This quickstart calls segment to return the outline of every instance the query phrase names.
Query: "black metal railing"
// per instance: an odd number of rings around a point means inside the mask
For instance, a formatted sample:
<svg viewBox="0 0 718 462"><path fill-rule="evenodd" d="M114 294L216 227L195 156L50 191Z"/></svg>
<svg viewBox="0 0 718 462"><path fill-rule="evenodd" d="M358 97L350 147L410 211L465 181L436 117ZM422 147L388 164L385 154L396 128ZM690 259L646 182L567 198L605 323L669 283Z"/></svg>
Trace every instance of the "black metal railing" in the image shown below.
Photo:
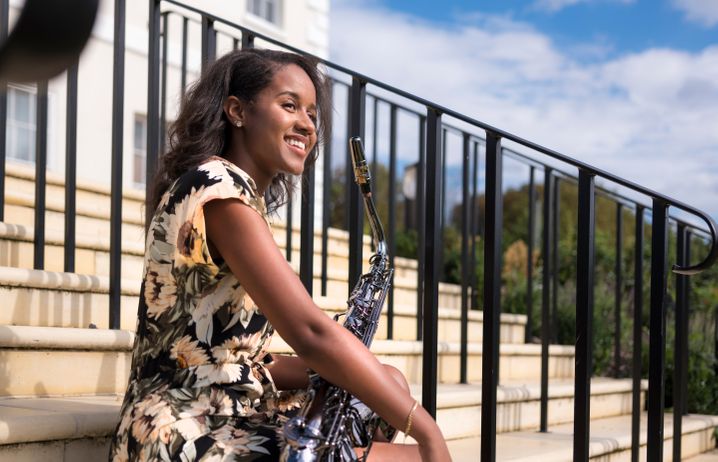
<svg viewBox="0 0 718 462"><path fill-rule="evenodd" d="M549 344L557 339L560 259L559 239L560 217L570 211L560 209L560 191L578 188L576 245L576 352L574 430L574 460L588 460L590 428L590 393L592 369L592 327L595 281L596 200L600 197L612 201L616 206L614 372L618 375L622 359L623 267L623 216L635 214L632 356L631 374L633 386L632 459L638 461L641 406L644 238L647 211L651 214L650 326L648 384L648 460L662 460L666 334L666 300L671 222L677 226L678 252L673 270L677 275L674 394L674 411L678 417L686 412L688 344L688 296L691 290L688 277L710 267L718 256L716 223L706 214L689 205L392 86L322 59L335 93L346 91L346 100L334 99L335 110L347 117L344 133L335 122L333 133L344 141L350 136L373 137L373 166L378 164L377 134L388 134L389 174L387 236L394 258L398 228L397 174L407 149L402 143L410 139L417 164L416 198L411 204L417 220L416 337L423 345L422 405L436 416L438 316L443 242L450 173L448 136L461 140L459 177L461 204L461 310L460 383L467 383L470 369L468 346L469 311L483 307L482 406L481 460L496 460L496 422L499 357L503 244L504 161L512 158L528 168L528 245L525 340L534 341L534 258L537 221L541 220L541 364L540 431L548 432ZM224 50L267 45L298 53L304 52L245 27L174 0L149 0L147 135L146 179L151 180L164 145L166 123L173 116L166 110L174 92L168 88L168 38L177 24L181 42L180 88L175 89L180 96L195 75L189 69L188 38L192 29L202 34L200 70ZM316 276L320 279L321 295L326 295L329 282L328 253L331 219L330 196L334 163L344 167L346 225L349 235L348 287L352 288L361 273L363 258L363 214L358 193L352 186L348 147L333 142L324 147L323 190L317 190L314 170L305 171L301 196L300 279L311 294ZM121 250L124 53L124 0L116 0L114 51L110 273L110 328L119 328ZM77 66L68 72L65 271L74 271L75 174L77 131ZM46 83L39 83L38 90L35 214L35 268L43 269L45 161L47 138ZM315 200L322 194L321 266L314 269ZM699 264L690 266L691 239L708 242L708 251ZM387 306L388 339L394 338L395 297L392 289ZM286 258L292 259L292 209L286 215ZM705 226L668 214L671 207L704 221ZM373 103L371 130L367 133L367 102ZM680 457L680 438L674 438L674 461ZM476 263L483 266L483 281L476 281ZM390 109L383 126L378 107ZM675 418L673 431L680 435L681 418ZM543 172L541 195L535 177ZM7 10L7 0L0 1L0 12ZM5 178L5 167L0 170L0 186ZM409 121L414 128L407 130L401 121ZM481 236L483 252L476 248ZM4 160L5 144L0 147Z"/></svg>

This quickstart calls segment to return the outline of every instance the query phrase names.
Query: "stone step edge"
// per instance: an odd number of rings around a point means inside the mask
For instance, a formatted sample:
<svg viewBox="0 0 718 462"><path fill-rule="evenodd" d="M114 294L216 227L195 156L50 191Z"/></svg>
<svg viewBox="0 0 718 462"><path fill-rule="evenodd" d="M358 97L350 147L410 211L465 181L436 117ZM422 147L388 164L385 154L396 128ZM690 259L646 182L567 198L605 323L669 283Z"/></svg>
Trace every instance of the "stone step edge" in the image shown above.
<svg viewBox="0 0 718 462"><path fill-rule="evenodd" d="M35 168L12 161L8 161L5 167L5 173L6 177L14 177L21 180L27 180L35 183ZM111 195L111 188L104 183L91 182L86 179L76 179L76 189L99 194L109 198ZM123 185L123 198L133 200L144 202L145 198L145 192L141 190ZM46 171L46 181L48 185L63 187L65 186L65 175L50 171Z"/></svg>
<svg viewBox="0 0 718 462"><path fill-rule="evenodd" d="M84 275L73 273L10 267L0 267L0 287L17 287L75 292L109 293L109 280L107 276ZM346 300L331 297L314 296L315 303L323 309L335 311L343 311L346 305ZM139 296L141 282L136 280L121 279L121 294L129 296ZM501 313L501 323L526 324L526 315L506 313ZM440 307L438 313L441 318L460 319L460 309ZM416 306L394 304L395 314L406 315L414 315L416 311ZM470 310L468 316L470 321L483 321L483 311Z"/></svg>
<svg viewBox="0 0 718 462"><path fill-rule="evenodd" d="M632 436L630 431L619 437L602 437L591 434L589 444L589 459L605 457L617 452L630 450L632 443ZM682 437L695 433L718 427L718 416L691 414L684 417L682 425ZM556 450L548 454L540 454L541 457L549 457L541 460L569 460L573 457L572 447L567 449ZM639 438L639 444L644 448L647 444L647 427L642 422ZM664 442L673 439L673 425L664 422ZM535 460L534 456L511 459L517 462L530 462ZM600 419L591 419L592 423L615 418L614 416ZM669 423L672 422L672 414L666 412L665 416ZM502 436L510 437L512 432L502 433ZM645 411L642 416L645 417Z"/></svg>
<svg viewBox="0 0 718 462"><path fill-rule="evenodd" d="M23 326L7 326L0 326L0 347L5 349L72 350L86 351L90 350L131 351L136 334L128 330ZM422 354L423 344L419 341L395 340L374 340L371 349L375 354ZM541 344L500 344L500 355L540 356ZM275 353L292 353L291 347L276 334L268 351ZM437 347L438 354L460 354L460 344L456 342L438 342ZM553 356L574 356L574 346L550 345L549 354ZM482 343L468 343L468 354L482 354Z"/></svg>
<svg viewBox="0 0 718 462"><path fill-rule="evenodd" d="M437 398L437 408L446 409L474 406L481 406L482 402L481 384L475 383L466 385L444 384L437 384L440 394ZM541 400L541 390L540 383L531 382L522 384L499 384L497 391L497 403L512 403ZM632 379L617 379L601 377L592 377L591 382L591 396L600 396L632 392ZM573 398L575 387L573 381L569 382L554 379L549 381L548 394L548 399ZM411 386L412 395L421 397L421 385L415 384ZM648 388L648 380L641 380L641 390L645 392Z"/></svg>
<svg viewBox="0 0 718 462"><path fill-rule="evenodd" d="M113 431L116 425L121 396L117 395L83 395L77 396L34 398L0 398L0 416L4 407L28 409L46 413L40 426L32 424L38 420L36 416L5 416L0 423L0 445L14 444L65 439L76 439L86 437L103 436ZM89 406L92 401L101 401L107 409L103 410L75 411L55 411L36 404L59 402L63 401L80 403L87 400ZM437 411L457 407L448 387L438 386ZM616 387L608 387L597 383L592 389L592 395L616 393ZM571 397L561 390L568 387L562 386L549 393L549 399ZM500 393L497 398L500 404L516 402L512 397ZM412 396L420 398L420 389L412 388ZM519 401L538 400L537 396L527 396ZM474 386L477 392L480 396L480 386ZM474 406L478 403L472 402L466 406ZM28 407L28 401L34 405Z"/></svg>
<svg viewBox="0 0 718 462"><path fill-rule="evenodd" d="M33 227L10 223L0 222L0 240L4 239L31 243L35 240ZM77 234L76 239L76 248L105 252L109 252L109 239L97 236ZM123 245L122 254L131 256L142 257L145 251L144 244L138 241L124 241ZM64 233L58 230L47 230L45 236L45 244L64 247ZM416 278L394 276L394 286L410 290L415 289ZM348 270L333 268L327 270L327 279L334 281L346 281L348 276ZM461 287L455 284L439 282L440 291L457 295L461 293ZM321 268L315 265L314 270L314 279L321 278ZM293 260L290 264L297 275L299 272L299 262ZM344 254L329 252L330 257L347 257ZM364 266L368 268L369 256L364 254ZM395 259L395 263L411 262L409 259ZM408 265L408 269L413 269L413 265ZM315 256L319 256L320 252L315 252Z"/></svg>

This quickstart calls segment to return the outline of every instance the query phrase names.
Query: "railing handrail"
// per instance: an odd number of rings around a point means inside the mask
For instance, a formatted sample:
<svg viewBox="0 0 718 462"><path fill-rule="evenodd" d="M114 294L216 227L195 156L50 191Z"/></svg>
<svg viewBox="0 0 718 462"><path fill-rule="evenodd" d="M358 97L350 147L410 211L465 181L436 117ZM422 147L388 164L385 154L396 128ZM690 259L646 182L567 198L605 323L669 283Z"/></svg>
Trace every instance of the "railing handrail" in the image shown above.
<svg viewBox="0 0 718 462"><path fill-rule="evenodd" d="M572 166L593 176L597 176L634 191L684 211L701 219L706 223L711 239L711 248L706 257L696 265L690 266L681 266L674 264L671 270L678 274L690 275L699 273L711 266L718 258L718 226L712 218L705 212L678 200L573 158L554 150L483 122L456 111L383 82L287 44L226 19L185 4L177 0L160 0L163 2L171 4L208 18L215 22L235 28L242 32L286 49L290 51L312 57L327 67L348 75L366 84L372 85L422 105L427 108L477 127L502 138L506 139L559 161Z"/></svg>

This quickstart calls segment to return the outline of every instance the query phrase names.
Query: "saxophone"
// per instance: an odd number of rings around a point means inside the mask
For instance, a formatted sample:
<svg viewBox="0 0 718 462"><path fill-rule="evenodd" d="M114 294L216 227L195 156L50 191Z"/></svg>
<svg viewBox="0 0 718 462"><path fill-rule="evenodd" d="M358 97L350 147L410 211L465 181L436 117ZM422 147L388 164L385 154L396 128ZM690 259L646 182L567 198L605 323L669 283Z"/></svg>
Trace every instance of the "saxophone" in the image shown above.
<svg viewBox="0 0 718 462"><path fill-rule="evenodd" d="M310 383L304 405L297 415L286 422L283 431L286 443L280 460L287 462L327 461L332 462L360 460L352 448L362 442L369 443L361 459L365 461L371 447L371 441L377 422L373 421L366 426L363 417L352 404L353 397L346 391L327 382L314 372L310 371ZM376 250L370 259L370 271L360 277L349 298L347 311L334 317L337 322L341 316L346 316L343 326L369 347L377 328L382 307L391 283L393 270L390 266L383 229L375 208L371 192L370 175L360 138L351 137L349 143L356 181L362 194L369 219Z"/></svg>

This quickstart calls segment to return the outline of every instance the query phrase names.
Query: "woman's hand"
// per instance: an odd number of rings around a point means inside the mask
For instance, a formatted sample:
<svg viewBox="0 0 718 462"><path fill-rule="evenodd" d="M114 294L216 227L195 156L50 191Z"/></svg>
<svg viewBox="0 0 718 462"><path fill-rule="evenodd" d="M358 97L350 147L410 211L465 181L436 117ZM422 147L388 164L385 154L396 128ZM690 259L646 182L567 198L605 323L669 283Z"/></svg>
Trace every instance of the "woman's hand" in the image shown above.
<svg viewBox="0 0 718 462"><path fill-rule="evenodd" d="M412 424L412 429L408 434L418 441L420 455L423 462L443 462L450 461L451 459L445 440L438 426L434 420L423 407L418 406L414 412Z"/></svg>

